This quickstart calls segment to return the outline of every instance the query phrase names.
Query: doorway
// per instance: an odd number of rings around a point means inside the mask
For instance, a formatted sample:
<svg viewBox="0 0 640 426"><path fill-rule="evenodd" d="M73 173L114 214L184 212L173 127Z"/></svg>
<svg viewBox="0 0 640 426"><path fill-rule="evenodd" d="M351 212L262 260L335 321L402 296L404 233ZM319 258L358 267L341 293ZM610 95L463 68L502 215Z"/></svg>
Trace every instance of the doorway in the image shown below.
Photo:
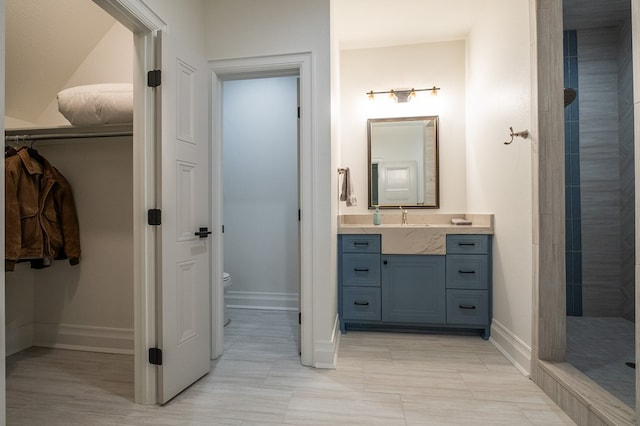
<svg viewBox="0 0 640 426"><path fill-rule="evenodd" d="M565 108L562 102L564 85L562 63L555 59L562 58L563 2L558 0L550 3L535 1L537 37L537 111L538 149L534 164L539 172L533 186L537 192L536 205L539 221L534 223L534 234L539 242L534 247L534 294L532 379L573 419L587 419L591 423L622 424L637 424L637 412L592 382L582 373L567 362L567 291L565 283L565 205L562 191L554 191L563 184L565 164L563 126L557 125L565 114ZM632 56L637 57L638 51L637 46L633 45ZM638 383L638 370L634 370L636 387ZM633 23L637 17L637 11L632 9ZM637 224L637 210L634 215Z"/></svg>
<svg viewBox="0 0 640 426"><path fill-rule="evenodd" d="M71 127L72 115L67 112L68 121L57 111L56 92L74 87L86 96L100 96L117 84L123 99L126 92L132 98L134 34L90 0L74 3L74 15L50 2L28 3L11 1L6 3L6 84L12 88L5 93L6 114L5 126L13 129L12 134L27 135L35 139L28 144L62 174L70 184L78 217L81 254L78 266L64 260L21 263L5 275L5 317L7 322L6 359L7 416L13 423L21 414L20 405L22 397L20 369L54 354L62 362L77 365L84 359L105 359L119 364L119 370L128 374L129 384L120 394L134 401L134 228L133 195L134 182L132 116L117 125L108 125L100 118ZM44 374L32 378L36 382L27 389L53 389L46 394L55 397L54 379ZM69 370L70 380L80 384L74 388L77 392L91 372ZM49 69L51 78L43 79L29 70ZM96 388L105 389L111 385L106 381L96 382ZM121 106L131 113L132 103L122 101ZM87 112L90 105L84 104L75 113ZM24 49L24 41L33 43L34 48ZM28 39L23 30L31 25ZM18 419L28 423L28 417Z"/></svg>
<svg viewBox="0 0 640 426"><path fill-rule="evenodd" d="M631 57L631 1L621 0L615 3L615 15L605 17L596 7L596 1L587 9L582 2L567 1L563 2L565 87L576 89L577 97L565 106L565 176L567 321L567 361L631 408L635 407L635 297L634 127L633 108L633 67Z"/></svg>
<svg viewBox="0 0 640 426"><path fill-rule="evenodd" d="M222 85L223 181L224 249L225 293L225 325L229 322L237 309L254 309L266 311L286 311L295 313L286 317L292 320L291 328L297 336L297 315L300 286L298 211L299 207L298 180L297 75L223 81Z"/></svg>
<svg viewBox="0 0 640 426"><path fill-rule="evenodd" d="M166 23L151 9L139 0L92 0L99 6L133 33L134 58L133 75L134 104L135 116L134 123L135 131L133 139L133 211L144 211L146 207L155 203L156 176L154 169L145 165L153 163L155 152L155 94L146 87L146 72L155 65L154 34L158 31L166 28ZM155 307L149 301L155 300L156 294L154 270L156 262L155 257L146 247L154 247L156 239L154 230L146 224L146 217L135 215L133 221L133 289L134 321L133 332L134 348L135 402L143 404L156 404L156 369L147 360L147 348L153 346L156 341ZM5 389L5 375L0 380L0 386ZM4 413L4 396L1 402Z"/></svg>
<svg viewBox="0 0 640 426"><path fill-rule="evenodd" d="M313 232L314 216L313 212L314 176L315 170L312 153L315 145L312 139L312 73L310 52L290 55L211 61L210 66L212 74L212 179L212 215L213 227L223 228L223 142L223 83L227 81L259 78L299 76L299 137L298 152L299 175L298 179L300 212L299 219L299 263L300 289L299 293L300 321L299 337L300 343L300 360L303 365L314 366L313 334L314 315L312 275L314 237ZM212 359L222 355L224 346L224 296L223 292L224 250L222 239L213 240L212 281ZM258 217L259 208L253 210Z"/></svg>

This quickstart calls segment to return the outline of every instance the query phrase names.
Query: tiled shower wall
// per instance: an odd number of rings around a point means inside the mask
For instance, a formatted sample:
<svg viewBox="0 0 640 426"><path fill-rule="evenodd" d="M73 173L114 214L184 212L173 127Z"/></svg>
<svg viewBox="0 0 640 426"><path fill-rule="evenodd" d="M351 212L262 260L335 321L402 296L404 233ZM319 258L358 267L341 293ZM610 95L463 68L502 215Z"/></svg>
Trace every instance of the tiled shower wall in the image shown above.
<svg viewBox="0 0 640 426"><path fill-rule="evenodd" d="M633 200L633 128L630 50L630 26L577 30L577 64L579 71L578 87L579 121L579 170L582 265L582 314L586 316L601 316L628 317L629 312L633 313L633 265L634 259ZM572 282L574 286L574 303L576 282L574 275L573 282L568 279L568 295ZM567 241L577 242L575 235L568 236ZM576 309L568 309L569 314L580 315ZM570 162L568 169L573 176L575 170ZM572 197L571 207L576 208Z"/></svg>
<svg viewBox="0 0 640 426"><path fill-rule="evenodd" d="M618 47L618 67L619 119L621 206L620 214L621 238L621 269L622 317L631 321L635 320L635 199L634 170L634 115L633 92L632 37L631 19L629 19L620 27Z"/></svg>
<svg viewBox="0 0 640 426"><path fill-rule="evenodd" d="M566 289L567 315L578 316L582 315L582 258L581 235L580 170L579 141L579 103L576 99L572 104L565 108L565 208L566 216ZM564 71L564 87L578 89L578 75L577 36L576 31L564 31L563 49Z"/></svg>

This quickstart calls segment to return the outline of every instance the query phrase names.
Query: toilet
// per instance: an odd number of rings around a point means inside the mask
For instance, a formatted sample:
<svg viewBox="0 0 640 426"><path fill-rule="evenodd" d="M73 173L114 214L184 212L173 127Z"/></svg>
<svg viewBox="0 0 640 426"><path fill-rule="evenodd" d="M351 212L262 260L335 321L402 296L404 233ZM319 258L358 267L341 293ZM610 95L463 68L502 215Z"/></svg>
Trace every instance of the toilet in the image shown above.
<svg viewBox="0 0 640 426"><path fill-rule="evenodd" d="M224 298L226 299L226 294L229 287L231 286L232 282L230 274L226 272L223 273L224 294ZM227 307L226 305L226 301L225 299L224 302L224 326L227 326L229 324L230 320Z"/></svg>

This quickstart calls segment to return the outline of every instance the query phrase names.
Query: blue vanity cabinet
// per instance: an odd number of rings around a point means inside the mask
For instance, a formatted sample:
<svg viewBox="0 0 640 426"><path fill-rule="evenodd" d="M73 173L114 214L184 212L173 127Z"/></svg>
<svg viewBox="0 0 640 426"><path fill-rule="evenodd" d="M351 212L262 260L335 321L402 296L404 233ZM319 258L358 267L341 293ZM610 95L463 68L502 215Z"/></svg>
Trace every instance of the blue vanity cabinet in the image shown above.
<svg viewBox="0 0 640 426"><path fill-rule="evenodd" d="M382 321L387 322L413 324L444 324L446 320L445 301L445 256L437 255L382 255L382 277L381 281L382 297Z"/></svg>
<svg viewBox="0 0 640 426"><path fill-rule="evenodd" d="M446 255L409 255L381 254L381 235L339 235L338 260L339 287L338 304L341 331L345 332L348 328L400 330L445 330L452 329L480 331L484 339L489 339L492 308L491 236L470 234L446 235Z"/></svg>
<svg viewBox="0 0 640 426"><path fill-rule="evenodd" d="M338 245L339 263L338 261L339 290L338 294L339 298L338 305L341 331L345 332L346 322L359 322L380 321L381 317L380 272L380 250L381 246L380 235L339 235Z"/></svg>
<svg viewBox="0 0 640 426"><path fill-rule="evenodd" d="M482 330L483 339L488 339L490 334L490 326L492 315L492 305L491 236L487 235L447 235L446 276L446 321L448 325L457 326L464 328L477 328Z"/></svg>

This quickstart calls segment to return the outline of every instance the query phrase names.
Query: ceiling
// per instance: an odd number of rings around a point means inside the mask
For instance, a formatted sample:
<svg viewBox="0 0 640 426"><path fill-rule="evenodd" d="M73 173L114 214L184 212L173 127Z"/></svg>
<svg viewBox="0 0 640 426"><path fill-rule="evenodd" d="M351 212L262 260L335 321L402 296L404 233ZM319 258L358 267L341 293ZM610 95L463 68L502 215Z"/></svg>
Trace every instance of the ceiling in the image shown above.
<svg viewBox="0 0 640 426"><path fill-rule="evenodd" d="M621 25L624 20L630 16L631 10L631 0L563 0L563 4L564 30L574 30Z"/></svg>
<svg viewBox="0 0 640 426"><path fill-rule="evenodd" d="M471 29L475 18L490 0L339 0L333 0L332 24L341 49L357 49L464 39ZM619 25L622 21L630 16L631 0L563 0L564 29L581 29Z"/></svg>
<svg viewBox="0 0 640 426"><path fill-rule="evenodd" d="M6 0L6 72L5 113L12 117L34 122L56 96L85 58L116 22L90 0ZM475 18L489 0L332 0L332 27L342 49L355 49L464 39L471 29ZM625 16L629 16L630 0L563 0L566 29L578 29L619 24Z"/></svg>
<svg viewBox="0 0 640 426"><path fill-rule="evenodd" d="M56 96L89 53L115 23L115 20L90 0L6 0L5 103L5 115L34 123Z"/></svg>
<svg viewBox="0 0 640 426"><path fill-rule="evenodd" d="M475 17L489 0L381 0L333 0L332 24L335 35L339 41L341 49L354 49L457 40L464 39L472 27Z"/></svg>

